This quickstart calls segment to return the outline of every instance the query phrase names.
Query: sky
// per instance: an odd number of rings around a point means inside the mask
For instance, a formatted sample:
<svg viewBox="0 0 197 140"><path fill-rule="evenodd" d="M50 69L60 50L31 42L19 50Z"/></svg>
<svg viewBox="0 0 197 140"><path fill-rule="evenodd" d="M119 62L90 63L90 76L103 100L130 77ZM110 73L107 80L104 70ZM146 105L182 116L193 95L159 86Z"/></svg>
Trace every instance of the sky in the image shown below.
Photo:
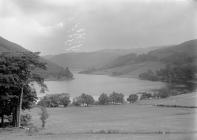
<svg viewBox="0 0 197 140"><path fill-rule="evenodd" d="M197 0L0 0L0 36L1 36L24 47L32 51L39 51L43 55L64 53L68 52L93 51L103 49L120 49L141 48L157 46L163 46L173 44L178 44L185 41L197 38Z"/></svg>

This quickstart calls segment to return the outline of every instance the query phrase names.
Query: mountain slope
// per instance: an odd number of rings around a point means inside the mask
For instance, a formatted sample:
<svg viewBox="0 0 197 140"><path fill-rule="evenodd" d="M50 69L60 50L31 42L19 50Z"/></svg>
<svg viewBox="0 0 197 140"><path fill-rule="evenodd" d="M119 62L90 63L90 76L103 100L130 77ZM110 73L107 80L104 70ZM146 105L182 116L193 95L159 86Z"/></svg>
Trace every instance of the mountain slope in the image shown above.
<svg viewBox="0 0 197 140"><path fill-rule="evenodd" d="M21 52L23 52L28 51L26 49L16 44L5 39L1 37L0 38L0 52L18 52L16 51Z"/></svg>
<svg viewBox="0 0 197 140"><path fill-rule="evenodd" d="M53 56L45 56L45 58L59 65L64 67L68 67L72 69L80 70L92 68L96 67L96 68L104 65L110 62L116 58L124 54L125 53L119 52L105 52L100 51L96 52L88 52L70 53L66 53Z"/></svg>
<svg viewBox="0 0 197 140"><path fill-rule="evenodd" d="M184 59L195 59L196 61L197 55L197 38L196 40L192 40L176 45L169 46L164 48L160 48L149 52L146 54L135 55L133 53L122 56L119 57L109 63L98 69L90 71L82 71L82 73L102 74L115 75L125 75L134 77L138 77L139 74L147 71L148 70L156 71L164 67L166 63L175 61L175 60L181 63L185 62Z"/></svg>
<svg viewBox="0 0 197 140"><path fill-rule="evenodd" d="M156 47L136 48L126 49L105 49L92 52L71 52L55 55L48 55L43 57L61 66L66 67L68 66L69 68L77 70L96 69L103 66L104 65L108 64L117 58L121 56L128 55L126 54L133 53L140 54L145 53L156 48L158 48L158 46Z"/></svg>
<svg viewBox="0 0 197 140"><path fill-rule="evenodd" d="M43 58L41 58L41 61L47 63L47 71L41 70L36 71L40 73L45 77L48 78L53 78L53 79L64 73L65 69L62 67L52 62L50 62L50 61ZM1 37L0 38L0 53L5 52L13 52L11 53L20 52L24 52L28 51L28 50L24 48L19 45L9 41Z"/></svg>

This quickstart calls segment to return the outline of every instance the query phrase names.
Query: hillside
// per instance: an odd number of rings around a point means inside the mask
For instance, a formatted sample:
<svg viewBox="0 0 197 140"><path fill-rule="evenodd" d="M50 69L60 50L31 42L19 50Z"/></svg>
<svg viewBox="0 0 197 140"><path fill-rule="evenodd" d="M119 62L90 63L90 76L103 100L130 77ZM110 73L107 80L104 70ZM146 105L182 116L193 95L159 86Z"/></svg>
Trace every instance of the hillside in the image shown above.
<svg viewBox="0 0 197 140"><path fill-rule="evenodd" d="M68 67L72 69L79 70L81 70L98 67L102 66L110 62L115 59L124 54L125 53L119 52L105 52L100 51L96 52L79 52L67 53L51 56L45 56L45 58L59 65L64 67Z"/></svg>
<svg viewBox="0 0 197 140"><path fill-rule="evenodd" d="M195 59L196 61L197 47L197 40L190 40L177 45L174 45L162 48L157 49L144 54L137 55L132 53L122 56L119 57L115 59L109 63L97 69L91 70L85 70L80 73L105 74L117 76L118 75L130 77L138 77L139 74L147 71L148 70L156 71L164 67L166 63L177 61L181 63L185 62L184 59L189 59L187 58Z"/></svg>
<svg viewBox="0 0 197 140"><path fill-rule="evenodd" d="M42 74L45 78L50 79L58 79L58 77L63 77L63 79L73 78L71 77L67 77L65 74L65 69L62 67L50 61L43 58L41 58L41 61L47 63L47 71L41 70L35 71ZM28 51L28 50L24 48L19 45L9 41L1 37L0 38L0 53L5 52L13 52L11 53L20 52L24 52ZM64 75L65 76L60 76L60 75Z"/></svg>
<svg viewBox="0 0 197 140"><path fill-rule="evenodd" d="M119 57L122 56L126 55L130 53L134 53L139 54L146 53L151 50L153 50L159 47L150 47L146 48L141 48L123 49L105 49L92 52L69 52L56 55L48 55L43 57L61 66L65 67L69 66L68 67L75 70L83 70L99 68L107 64L108 64Z"/></svg>

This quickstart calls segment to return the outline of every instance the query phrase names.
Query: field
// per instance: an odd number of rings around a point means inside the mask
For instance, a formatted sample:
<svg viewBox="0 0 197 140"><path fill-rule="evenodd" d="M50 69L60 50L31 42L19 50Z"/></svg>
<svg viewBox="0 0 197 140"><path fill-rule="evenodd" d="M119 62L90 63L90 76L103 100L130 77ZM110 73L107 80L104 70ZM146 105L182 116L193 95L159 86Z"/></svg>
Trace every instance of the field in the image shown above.
<svg viewBox="0 0 197 140"><path fill-rule="evenodd" d="M60 140L90 140L94 139L99 140L139 140L188 140L197 138L197 128L194 128L197 124L195 121L196 109L182 108L177 108L155 107L150 105L130 104L123 105L94 106L90 107L79 107L57 108L51 108L47 110L50 115L49 119L47 120L46 129L42 130L37 134L33 134L33 136L27 136L24 131L26 130L16 130L12 132L4 131L0 133L0 140L32 140L36 139L43 140L53 140L51 139ZM35 108L29 112L33 115L33 123L39 128L41 124L39 118L39 108ZM171 96L170 98L165 101L171 100ZM192 94L187 96L192 96ZM14 132L18 131L18 133Z"/></svg>

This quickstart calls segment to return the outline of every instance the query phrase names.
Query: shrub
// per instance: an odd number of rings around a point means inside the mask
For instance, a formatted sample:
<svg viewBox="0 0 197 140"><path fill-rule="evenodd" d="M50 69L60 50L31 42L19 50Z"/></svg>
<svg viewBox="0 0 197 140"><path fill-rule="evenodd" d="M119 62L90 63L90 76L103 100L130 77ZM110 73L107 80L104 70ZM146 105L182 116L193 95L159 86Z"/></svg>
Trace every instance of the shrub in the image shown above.
<svg viewBox="0 0 197 140"><path fill-rule="evenodd" d="M22 114L21 117L21 126L24 126L22 127L27 126L28 126L32 118L30 114Z"/></svg>
<svg viewBox="0 0 197 140"><path fill-rule="evenodd" d="M26 129L25 127L26 133L27 135L31 136L39 132L39 128L37 127L31 123L30 123L28 127Z"/></svg>
<svg viewBox="0 0 197 140"><path fill-rule="evenodd" d="M68 94L62 94L59 96L60 104L61 105L65 106L64 107L68 106L71 101L70 102L70 98Z"/></svg>
<svg viewBox="0 0 197 140"><path fill-rule="evenodd" d="M49 116L46 108L42 106L40 106L41 111L40 115L40 119L42 123L42 128L45 128L46 120L47 120Z"/></svg>
<svg viewBox="0 0 197 140"><path fill-rule="evenodd" d="M140 98L140 100L149 99L153 96L152 95L151 93L142 92L141 94L142 94Z"/></svg>
<svg viewBox="0 0 197 140"><path fill-rule="evenodd" d="M157 97L160 98L166 98L170 96L171 94L171 90L169 88L165 87L164 88L158 89L157 92Z"/></svg>
<svg viewBox="0 0 197 140"><path fill-rule="evenodd" d="M109 103L109 98L107 94L103 93L99 96L98 101L98 103L102 105L110 104Z"/></svg>
<svg viewBox="0 0 197 140"><path fill-rule="evenodd" d="M136 94L132 94L128 96L130 97L127 98L127 100L129 103L133 103L137 101L138 100L138 96Z"/></svg>
<svg viewBox="0 0 197 140"><path fill-rule="evenodd" d="M121 93L112 92L114 93L110 94L109 99L112 104L120 104L124 103L124 95Z"/></svg>
<svg viewBox="0 0 197 140"><path fill-rule="evenodd" d="M73 104L75 106L80 106L82 104L81 99L80 97L76 97L74 98L73 99L72 105Z"/></svg>
<svg viewBox="0 0 197 140"><path fill-rule="evenodd" d="M38 105L46 107L58 107L59 105L63 105L64 107L68 106L69 102L70 104L70 99L69 94L63 93L62 94L58 94L48 95L46 96L38 102Z"/></svg>

